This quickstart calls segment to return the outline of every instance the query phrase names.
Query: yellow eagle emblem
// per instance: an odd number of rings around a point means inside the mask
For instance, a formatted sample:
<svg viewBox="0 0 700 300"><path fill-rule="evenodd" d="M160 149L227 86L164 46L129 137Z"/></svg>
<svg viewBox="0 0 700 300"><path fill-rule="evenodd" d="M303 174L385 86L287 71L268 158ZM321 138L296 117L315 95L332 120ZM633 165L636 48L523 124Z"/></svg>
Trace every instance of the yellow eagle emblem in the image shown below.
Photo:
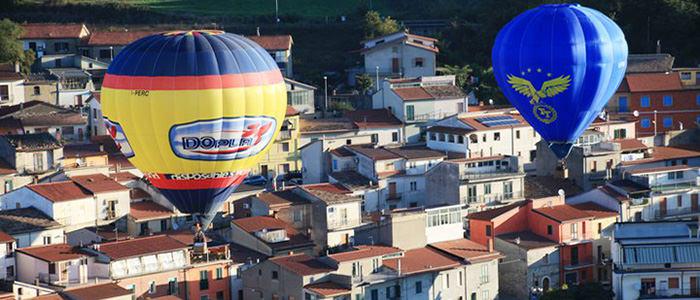
<svg viewBox="0 0 700 300"><path fill-rule="evenodd" d="M553 79L544 82L539 90L536 90L530 81L513 75L507 75L508 81L507 81L512 87L515 90L519 93L529 98L531 104L538 103L541 98L552 97L567 90L571 82L570 75L563 75Z"/></svg>

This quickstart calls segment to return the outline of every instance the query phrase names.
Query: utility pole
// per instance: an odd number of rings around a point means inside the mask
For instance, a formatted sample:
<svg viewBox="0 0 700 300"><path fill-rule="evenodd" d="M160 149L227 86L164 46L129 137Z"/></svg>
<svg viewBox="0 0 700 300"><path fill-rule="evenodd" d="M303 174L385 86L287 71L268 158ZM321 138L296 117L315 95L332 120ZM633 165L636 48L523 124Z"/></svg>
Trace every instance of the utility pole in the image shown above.
<svg viewBox="0 0 700 300"><path fill-rule="evenodd" d="M375 70L376 82L375 88L375 92L378 91L379 81L379 66L376 66Z"/></svg>
<svg viewBox="0 0 700 300"><path fill-rule="evenodd" d="M325 109L324 116L325 118L325 112L326 112L328 112L328 93L327 76L323 76L324 82L324 111Z"/></svg>
<svg viewBox="0 0 700 300"><path fill-rule="evenodd" d="M280 19L278 13L278 0L275 0L275 10L276 22L279 23L280 21Z"/></svg>

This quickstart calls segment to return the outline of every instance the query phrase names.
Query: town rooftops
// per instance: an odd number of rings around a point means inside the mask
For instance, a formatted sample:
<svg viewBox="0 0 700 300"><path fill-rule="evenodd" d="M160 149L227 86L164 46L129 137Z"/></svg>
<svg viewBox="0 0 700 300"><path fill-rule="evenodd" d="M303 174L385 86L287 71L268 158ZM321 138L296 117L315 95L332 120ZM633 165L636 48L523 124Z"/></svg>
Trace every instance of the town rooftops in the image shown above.
<svg viewBox="0 0 700 300"><path fill-rule="evenodd" d="M658 146L653 148L653 153L652 151L651 157L642 159L621 162L623 166L634 165L657 162L674 159L682 159L695 158L700 157L700 151L693 149L689 148L677 147L666 147Z"/></svg>
<svg viewBox="0 0 700 300"><path fill-rule="evenodd" d="M466 96L462 89L454 85L437 85L433 86L425 86L403 87L398 87L392 88L392 91L404 101L442 100L448 100L461 98L465 98Z"/></svg>
<svg viewBox="0 0 700 300"><path fill-rule="evenodd" d="M141 201L137 202L132 202L130 205L130 216L137 222L142 222L146 221L162 219L172 217L175 213L157 203L150 201Z"/></svg>
<svg viewBox="0 0 700 300"><path fill-rule="evenodd" d="M451 255L462 259L470 263L482 262L488 260L497 259L501 257L500 252L489 252L487 247L467 239L463 238L454 240L430 244L430 246Z"/></svg>
<svg viewBox="0 0 700 300"><path fill-rule="evenodd" d="M1 230L0 231L0 243L6 243L14 241L15 239L10 235ZM0 227L0 228L4 228L5 227Z"/></svg>
<svg viewBox="0 0 700 300"><path fill-rule="evenodd" d="M498 129L514 127L529 127L530 125L524 120L520 114L501 113L503 114L500 114L469 115L457 118L474 131Z"/></svg>
<svg viewBox="0 0 700 300"><path fill-rule="evenodd" d="M644 193L650 191L649 187L643 185L637 182L633 181L629 179L620 179L608 182L608 184L620 189L622 189L625 193L630 194ZM612 192L621 195L621 192L615 191L609 186L605 185L598 188L607 188L602 191L609 194ZM607 191L611 189L612 191Z"/></svg>
<svg viewBox="0 0 700 300"><path fill-rule="evenodd" d="M126 45L134 41L149 35L155 34L155 32L147 31L96 31L91 33L87 41L86 45L91 46L107 46Z"/></svg>
<svg viewBox="0 0 700 300"><path fill-rule="evenodd" d="M293 107L288 105L286 109L285 117L294 116L299 115L299 112Z"/></svg>
<svg viewBox="0 0 700 300"><path fill-rule="evenodd" d="M255 217L250 217L238 219L234 219L231 223L246 232L253 235L257 232L264 230L274 230L285 229L288 240L280 242L272 243L263 242L273 249L278 250L288 249L300 247L306 247L313 246L313 242L307 237L299 232L290 225L283 221L269 216L253 216Z"/></svg>
<svg viewBox="0 0 700 300"><path fill-rule="evenodd" d="M577 209L584 212L589 215L594 217L596 219L616 217L619 216L617 212L609 209L598 204L594 202L586 202L578 204L573 204L572 206Z"/></svg>
<svg viewBox="0 0 700 300"><path fill-rule="evenodd" d="M355 155L354 153L350 151L345 147L344 146L332 150L329 152L337 157L354 157Z"/></svg>
<svg viewBox="0 0 700 300"><path fill-rule="evenodd" d="M644 150L650 148L647 146L641 141L637 139L633 138L629 139L621 139L613 140L613 142L620 144L621 150L621 151L626 152L631 151Z"/></svg>
<svg viewBox="0 0 700 300"><path fill-rule="evenodd" d="M624 243L628 242L633 243L657 243L659 239L685 239L690 238L691 228L697 226L696 222L689 223L680 221L671 222L663 221L658 222L635 222L615 223L613 236L616 242Z"/></svg>
<svg viewBox="0 0 700 300"><path fill-rule="evenodd" d="M432 126L428 128L428 131L432 132L436 132L452 134L463 135L473 131L472 129L463 127L442 126L438 125L439 126Z"/></svg>
<svg viewBox="0 0 700 300"><path fill-rule="evenodd" d="M490 221L509 211L526 205L527 201L526 200L515 202L508 205L496 208L468 214L467 218L471 220L481 220Z"/></svg>
<svg viewBox="0 0 700 300"><path fill-rule="evenodd" d="M645 174L664 173L678 171L684 171L689 170L698 169L698 167L692 167L687 165L681 164L682 165L669 166L646 168L632 169L634 170L627 171L627 173L635 175Z"/></svg>
<svg viewBox="0 0 700 300"><path fill-rule="evenodd" d="M322 201L329 205L334 204L360 201L361 199L359 197L350 195L352 191L337 183L322 183L318 184L313 184L305 185L301 186L302 189Z"/></svg>
<svg viewBox="0 0 700 300"><path fill-rule="evenodd" d="M122 296L132 295L132 291L124 288L120 286L115 283L107 283L105 284L100 284L68 289L63 290L62 292L67 295L69 299L76 300L93 300L110 299Z"/></svg>
<svg viewBox="0 0 700 300"><path fill-rule="evenodd" d="M357 260L387 255L392 254L400 254L403 250L394 247L381 245L357 245L351 250L333 254L327 256L329 258L337 262L344 262Z"/></svg>
<svg viewBox="0 0 700 300"><path fill-rule="evenodd" d="M4 119L10 117L14 118L20 121L23 126L38 126L61 125L84 125L87 119L78 112L58 106L37 100L33 100L28 102L0 108L0 118Z"/></svg>
<svg viewBox="0 0 700 300"><path fill-rule="evenodd" d="M66 23L68 24L50 23L30 23L21 25L23 30L20 39L78 39L83 37L89 33L86 27L82 24Z"/></svg>
<svg viewBox="0 0 700 300"><path fill-rule="evenodd" d="M23 208L6 210L0 210L0 228L8 234L14 235L31 232L41 231L51 229L60 228L62 225L55 221L34 207Z"/></svg>
<svg viewBox="0 0 700 300"><path fill-rule="evenodd" d="M533 211L560 223L584 219L593 219L594 217L586 212L578 209L576 207L566 204L560 204L562 205L547 206L541 207L533 210Z"/></svg>
<svg viewBox="0 0 700 300"><path fill-rule="evenodd" d="M61 182L44 183L28 185L27 188L31 190L52 202L58 202L75 200L88 198L92 197L92 193L72 181L65 181Z"/></svg>
<svg viewBox="0 0 700 300"><path fill-rule="evenodd" d="M315 133L344 132L348 132L354 130L355 128L352 122L351 122L346 118L326 118L322 119L300 119L300 128L301 132L306 134Z"/></svg>
<svg viewBox="0 0 700 300"><path fill-rule="evenodd" d="M100 150L98 145L90 144L70 144L68 145L64 145L63 151L64 155L64 158L79 158L84 157L105 156L109 153Z"/></svg>
<svg viewBox="0 0 700 300"><path fill-rule="evenodd" d="M113 179L103 174L92 174L90 175L74 176L70 178L72 181L94 194L108 192L128 191L128 188L120 184Z"/></svg>
<svg viewBox="0 0 700 300"><path fill-rule="evenodd" d="M294 192L294 188L289 188L281 191L265 192L261 193L256 196L258 199L267 204L271 207L284 206L309 203L307 199Z"/></svg>
<svg viewBox="0 0 700 300"><path fill-rule="evenodd" d="M11 167L5 160L1 159L0 160L0 175L8 175L17 173L17 170Z"/></svg>
<svg viewBox="0 0 700 300"><path fill-rule="evenodd" d="M374 183L368 178L357 172L353 170L344 170L346 171L341 171L330 174L331 177L344 187L352 191L363 190L374 187L376 187L376 183Z"/></svg>
<svg viewBox="0 0 700 300"><path fill-rule="evenodd" d="M399 272L403 275L409 275L422 273L426 272L443 270L453 268L460 265L459 261L431 247L424 247L405 251L403 257L392 259L385 259L383 265L395 271ZM400 270L399 267L399 259L400 261Z"/></svg>
<svg viewBox="0 0 700 300"><path fill-rule="evenodd" d="M293 42L292 35L254 35L252 36L245 36L250 39L259 45L263 48L268 51L280 51L287 50L291 49Z"/></svg>
<svg viewBox="0 0 700 300"><path fill-rule="evenodd" d="M626 73L662 73L671 71L674 63L674 57L666 53L652 54L632 54L628 55Z"/></svg>
<svg viewBox="0 0 700 300"><path fill-rule="evenodd" d="M242 264L250 262L255 262L258 260L263 260L267 258L267 256L255 251L248 249L236 244L229 244L230 250L230 254L231 252L230 258L234 264Z"/></svg>
<svg viewBox="0 0 700 300"><path fill-rule="evenodd" d="M177 240L166 235L155 235L153 236L140 237L132 239L122 240L103 243L99 245L99 252L102 252L113 260L119 260L131 257L141 256L149 254L155 254L165 252L171 252L188 248L188 245L184 244Z"/></svg>
<svg viewBox="0 0 700 300"><path fill-rule="evenodd" d="M63 244L57 244L37 246L17 249L17 251L47 262L58 262L78 259L89 256L80 251L78 248L65 243Z"/></svg>
<svg viewBox="0 0 700 300"><path fill-rule="evenodd" d="M118 182L126 182L130 181L139 180L140 178L141 177L137 176L130 172L124 171L122 171L122 172L110 174L110 177L114 179Z"/></svg>
<svg viewBox="0 0 700 300"><path fill-rule="evenodd" d="M347 145L346 147L355 152L363 155L373 160L378 160L399 159L401 158L409 160L419 159L440 158L444 158L446 153L421 146L386 147L376 147L370 144L358 144L356 145Z"/></svg>
<svg viewBox="0 0 700 300"><path fill-rule="evenodd" d="M398 119L387 109L368 109L366 110L358 110L345 113L345 116L352 122L355 127L360 129L373 128L389 128L400 127L404 124Z"/></svg>
<svg viewBox="0 0 700 300"><path fill-rule="evenodd" d="M302 276L307 276L331 272L335 270L318 259L305 254L296 254L287 256L270 258L269 261L295 274Z"/></svg>
<svg viewBox="0 0 700 300"><path fill-rule="evenodd" d="M556 247L558 243L547 239L528 230L526 231L516 232L498 235L497 238L505 241L527 250L534 249L549 247Z"/></svg>
<svg viewBox="0 0 700 300"><path fill-rule="evenodd" d="M377 47L382 47L386 45L391 45L399 43L403 43L407 45L426 50L437 53L439 50L436 44L437 39L419 35L411 34L405 31L398 31L393 33L363 41L364 46L362 50L363 54L367 51L369 51Z"/></svg>
<svg viewBox="0 0 700 300"><path fill-rule="evenodd" d="M379 160L398 159L402 157L384 147L376 147L370 144L357 144L355 145L348 145L344 147L346 147L354 152L358 153L369 158L373 160Z"/></svg>
<svg viewBox="0 0 700 300"><path fill-rule="evenodd" d="M17 152L28 152L59 149L63 145L50 134L46 132L41 133L24 134L14 135L4 135L3 138L5 138L11 146L13 146Z"/></svg>
<svg viewBox="0 0 700 300"><path fill-rule="evenodd" d="M678 72L670 72L668 73L649 73L627 74L625 77L625 81L629 92L649 92L672 91L680 90L684 89L680 80L680 76ZM625 87L621 85L621 91Z"/></svg>
<svg viewBox="0 0 700 300"><path fill-rule="evenodd" d="M133 188L129 190L130 199L132 200L143 199L147 199L151 198L151 195L147 192L144 190L140 188Z"/></svg>
<svg viewBox="0 0 700 300"><path fill-rule="evenodd" d="M348 294L351 292L351 289L338 283L330 281L324 282L319 282L308 284L303 287L307 290L319 295L323 298L329 297L333 297Z"/></svg>
<svg viewBox="0 0 700 300"><path fill-rule="evenodd" d="M17 72L17 70L14 63L8 63L10 62L6 63L0 63L0 81L15 81L24 80L24 76L21 73Z"/></svg>

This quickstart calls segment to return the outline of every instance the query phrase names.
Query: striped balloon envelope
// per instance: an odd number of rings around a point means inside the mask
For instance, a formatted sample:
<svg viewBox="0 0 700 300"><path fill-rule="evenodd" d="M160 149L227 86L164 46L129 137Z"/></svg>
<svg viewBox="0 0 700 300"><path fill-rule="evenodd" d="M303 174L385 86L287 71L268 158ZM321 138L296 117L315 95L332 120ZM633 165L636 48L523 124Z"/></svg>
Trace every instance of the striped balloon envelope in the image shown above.
<svg viewBox="0 0 700 300"><path fill-rule="evenodd" d="M285 84L276 63L266 51L249 39L221 31L204 30L200 31L180 31L155 34L135 41L124 48L110 64L102 86L102 104L105 126L121 151L180 212L199 215L205 228L221 205L242 181L249 171L272 145L282 123L287 105Z"/></svg>

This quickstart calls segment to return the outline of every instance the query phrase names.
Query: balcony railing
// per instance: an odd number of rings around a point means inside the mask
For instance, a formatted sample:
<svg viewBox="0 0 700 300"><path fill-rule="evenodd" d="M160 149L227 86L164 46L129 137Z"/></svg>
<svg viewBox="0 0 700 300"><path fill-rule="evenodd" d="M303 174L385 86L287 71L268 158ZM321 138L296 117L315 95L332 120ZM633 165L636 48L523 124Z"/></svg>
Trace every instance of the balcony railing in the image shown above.
<svg viewBox="0 0 700 300"><path fill-rule="evenodd" d="M460 179L465 180L486 179L490 178L494 178L508 176L524 175L524 173L519 171L515 168L506 168L504 169L500 169L482 172L465 172L460 175Z"/></svg>
<svg viewBox="0 0 700 300"><path fill-rule="evenodd" d="M564 261L563 264L563 268L566 270L571 270L584 267L593 266L594 264L592 258L588 258L588 259L579 260L575 263L574 263L570 261Z"/></svg>
<svg viewBox="0 0 700 300"><path fill-rule="evenodd" d="M291 130L286 130L284 131L280 131L277 137L277 140L287 140L291 139Z"/></svg>
<svg viewBox="0 0 700 300"><path fill-rule="evenodd" d="M329 230L336 229L354 227L359 225L362 224L361 218L336 218L328 220L327 225L327 226Z"/></svg>
<svg viewBox="0 0 700 300"><path fill-rule="evenodd" d="M684 190L700 186L700 176L691 181L671 183L672 184L666 184L652 185L651 190L655 192L667 192L680 190Z"/></svg>
<svg viewBox="0 0 700 300"><path fill-rule="evenodd" d="M640 293L639 299L666 299L670 298L679 299L697 299L698 296L700 296L700 289L696 288L692 289L691 288L675 289L657 289L652 287L644 289L645 288L640 289Z"/></svg>
<svg viewBox="0 0 700 300"><path fill-rule="evenodd" d="M563 242L566 244L576 244L584 241L588 241L593 239L593 233L589 232L583 233L579 231L576 235L577 236L574 236L570 234L568 239L565 239ZM580 260L579 262L583 261L584 260Z"/></svg>
<svg viewBox="0 0 700 300"><path fill-rule="evenodd" d="M655 209L654 212L654 216L657 218L674 217L700 214L700 208L686 207L678 207L680 208L665 209L667 210Z"/></svg>
<svg viewBox="0 0 700 300"><path fill-rule="evenodd" d="M516 199L520 199L524 197L523 191L518 191L516 192L506 193L502 194L498 194L478 195L461 197L461 203L472 204L481 203L488 204L495 201L508 201Z"/></svg>

